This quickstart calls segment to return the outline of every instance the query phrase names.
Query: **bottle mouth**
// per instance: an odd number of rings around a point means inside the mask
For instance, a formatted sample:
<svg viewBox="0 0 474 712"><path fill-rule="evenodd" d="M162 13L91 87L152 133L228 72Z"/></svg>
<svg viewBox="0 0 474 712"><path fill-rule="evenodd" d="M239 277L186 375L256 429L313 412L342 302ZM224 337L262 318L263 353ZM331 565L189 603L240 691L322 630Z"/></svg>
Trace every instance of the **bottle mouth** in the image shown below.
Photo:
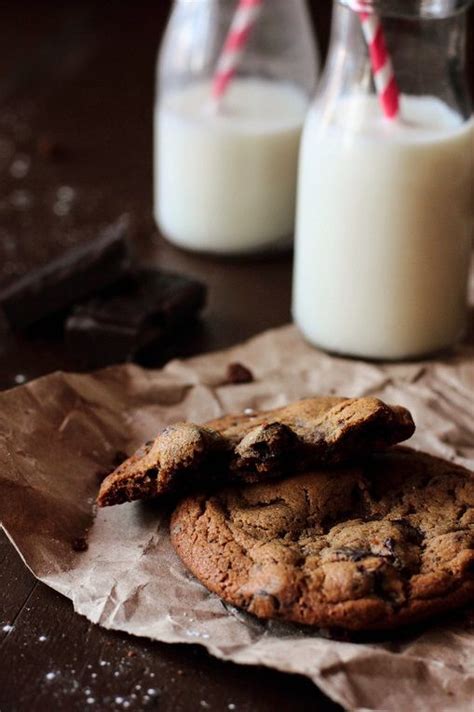
<svg viewBox="0 0 474 712"><path fill-rule="evenodd" d="M357 12L377 13L383 16L414 18L439 19L446 18L466 11L474 0L337 0L340 4L344 5Z"/></svg>

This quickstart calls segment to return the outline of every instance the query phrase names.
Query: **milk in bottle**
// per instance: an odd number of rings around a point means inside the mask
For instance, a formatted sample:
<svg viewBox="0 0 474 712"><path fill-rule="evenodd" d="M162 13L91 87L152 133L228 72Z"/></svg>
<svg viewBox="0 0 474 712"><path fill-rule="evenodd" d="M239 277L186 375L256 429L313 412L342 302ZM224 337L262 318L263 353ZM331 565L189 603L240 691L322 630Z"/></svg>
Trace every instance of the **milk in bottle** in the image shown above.
<svg viewBox="0 0 474 712"><path fill-rule="evenodd" d="M456 14L451 5L428 0L404 5L387 0L367 1L367 11L380 13L400 93L400 109L395 119L390 120L374 90L373 71L358 16L349 0L335 2L331 47L321 87L307 117L303 132L299 171L293 301L294 319L309 342L330 351L369 359L403 359L420 357L453 345L462 335L466 325L467 286L474 221L474 125L464 69L465 2L461 0Z"/></svg>
<svg viewBox="0 0 474 712"><path fill-rule="evenodd" d="M156 116L156 171L155 196L156 218L166 236L181 247L218 253L258 251L288 241L294 229L298 153L301 131L308 104L307 95L292 86L253 78L233 80L219 112L210 105L211 87L209 81L166 95Z"/></svg>
<svg viewBox="0 0 474 712"><path fill-rule="evenodd" d="M318 72L316 47L304 0L276 0L246 4L231 0L176 0L159 56L157 101L155 106L154 193L154 215L161 232L170 241L183 248L222 255L236 255L275 250L291 244L294 231L298 153L303 123Z"/></svg>
<svg viewBox="0 0 474 712"><path fill-rule="evenodd" d="M472 165L474 158L474 127L473 120L466 122L438 98L402 96L400 121L388 122L382 117L376 96L357 96L341 101L324 131L319 130L320 117L314 111L309 115L302 144L294 292L294 317L308 339L328 350L383 359L398 359L438 350L455 341L462 333L466 315L466 289L473 224L474 199Z"/></svg>

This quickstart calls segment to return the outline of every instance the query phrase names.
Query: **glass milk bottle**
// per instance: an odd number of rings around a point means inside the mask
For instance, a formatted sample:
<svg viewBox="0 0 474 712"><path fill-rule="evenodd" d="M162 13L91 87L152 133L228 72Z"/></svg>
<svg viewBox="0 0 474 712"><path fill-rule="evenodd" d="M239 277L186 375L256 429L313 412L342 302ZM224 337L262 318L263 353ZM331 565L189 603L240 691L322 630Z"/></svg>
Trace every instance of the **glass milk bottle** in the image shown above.
<svg viewBox="0 0 474 712"><path fill-rule="evenodd" d="M240 4L234 0L176 0L158 59L158 87L155 111L154 204L155 219L165 237L176 245L190 250L233 255L273 250L290 244L294 230L298 152L303 122L317 78L318 61L305 0L247 0ZM245 30L244 46L233 56L235 72L218 100L215 95L218 66L225 75L228 56L223 56L223 48L232 26L240 39L242 35L236 10L243 5L254 12L253 25Z"/></svg>
<svg viewBox="0 0 474 712"><path fill-rule="evenodd" d="M302 140L297 217L293 312L295 320L308 341L329 351L371 359L403 359L423 356L452 345L462 336L466 321L467 284L474 219L474 128L464 66L466 0L411 0L404 3L388 0L360 3L368 13L375 11L381 21L400 94L400 113L393 121L385 117L374 89L374 78L360 20L350 1L335 3L331 46L327 65L317 97L309 112Z"/></svg>

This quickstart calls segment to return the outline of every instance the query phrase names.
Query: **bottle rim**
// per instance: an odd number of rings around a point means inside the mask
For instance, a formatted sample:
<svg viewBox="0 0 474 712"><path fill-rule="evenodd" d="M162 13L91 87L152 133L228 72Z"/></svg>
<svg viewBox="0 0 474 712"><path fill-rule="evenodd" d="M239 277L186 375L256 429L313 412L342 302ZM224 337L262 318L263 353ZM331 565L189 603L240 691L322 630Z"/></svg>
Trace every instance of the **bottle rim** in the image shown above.
<svg viewBox="0 0 474 712"><path fill-rule="evenodd" d="M338 3L344 5L352 10L356 12L361 12L376 13L382 16L400 17L409 18L442 19L467 11L474 1L474 0L337 0Z"/></svg>

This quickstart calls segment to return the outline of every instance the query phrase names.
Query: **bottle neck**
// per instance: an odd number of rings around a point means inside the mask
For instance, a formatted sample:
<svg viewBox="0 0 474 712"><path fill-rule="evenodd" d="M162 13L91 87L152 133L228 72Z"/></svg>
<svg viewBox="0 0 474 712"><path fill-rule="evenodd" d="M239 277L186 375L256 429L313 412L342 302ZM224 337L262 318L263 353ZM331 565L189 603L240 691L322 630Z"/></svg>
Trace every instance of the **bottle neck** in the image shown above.
<svg viewBox="0 0 474 712"><path fill-rule="evenodd" d="M445 17L405 16L381 15L383 29L398 85L401 93L419 96L433 96L440 99L466 119L471 115L471 105L465 67L466 12L458 12ZM356 11L348 7L347 2L353 4L354 0L338 0L334 5L331 39L326 66L320 91L326 101L356 92L370 94L375 93L371 64L359 17ZM368 4L381 6L390 4L389 0L381 0ZM444 4L442 0L436 0L440 7ZM434 4L428 0L426 6Z"/></svg>
<svg viewBox="0 0 474 712"><path fill-rule="evenodd" d="M236 65L236 77L254 77L290 85L303 91L308 98L313 94L319 72L319 59L306 5L306 0L269 0L262 4L261 12L249 32ZM193 82L213 80L238 5L237 0L176 0L160 50L159 63L160 92L179 88Z"/></svg>
<svg viewBox="0 0 474 712"><path fill-rule="evenodd" d="M406 0L402 3L398 0L337 0L339 3L348 7L355 11L374 12L383 16L387 17L437 19L447 18L460 12L465 12L474 0Z"/></svg>

